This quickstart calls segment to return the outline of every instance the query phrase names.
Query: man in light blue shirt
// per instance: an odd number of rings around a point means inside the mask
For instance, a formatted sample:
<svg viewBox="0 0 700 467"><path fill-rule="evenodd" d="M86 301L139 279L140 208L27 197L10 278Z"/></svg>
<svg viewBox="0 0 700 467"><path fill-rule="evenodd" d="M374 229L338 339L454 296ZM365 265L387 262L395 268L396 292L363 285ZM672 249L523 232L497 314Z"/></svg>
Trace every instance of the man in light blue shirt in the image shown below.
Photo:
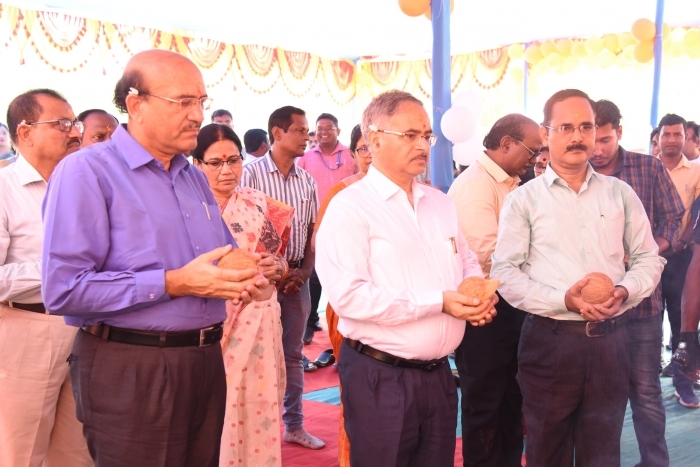
<svg viewBox="0 0 700 467"><path fill-rule="evenodd" d="M523 394L523 407L528 433L526 453L528 467L548 465L573 465L575 458L576 465L620 465L620 438L629 389L629 367L624 313L652 293L659 281L665 261L660 257L643 205L630 186L614 178L595 173L588 162L595 145L595 117L589 96L579 90L564 90L553 95L544 106L545 119L540 131L544 145L549 147L550 163L544 175L516 190L507 197L500 216L497 244L493 257L491 276L501 280L500 293L511 305L530 313L521 331L518 380ZM605 273L615 285L613 296L600 305L583 301L581 290L588 282L585 275L593 272Z"/></svg>

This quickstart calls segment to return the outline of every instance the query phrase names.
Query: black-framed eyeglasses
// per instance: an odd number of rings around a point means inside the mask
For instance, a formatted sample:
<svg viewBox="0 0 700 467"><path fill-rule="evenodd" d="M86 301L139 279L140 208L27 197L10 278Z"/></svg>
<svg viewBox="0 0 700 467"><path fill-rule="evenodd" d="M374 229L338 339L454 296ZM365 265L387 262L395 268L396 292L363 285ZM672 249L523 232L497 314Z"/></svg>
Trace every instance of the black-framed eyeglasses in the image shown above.
<svg viewBox="0 0 700 467"><path fill-rule="evenodd" d="M354 152L357 157L365 158L370 156L371 154L370 150L368 147L364 146L362 147L358 147Z"/></svg>
<svg viewBox="0 0 700 467"><path fill-rule="evenodd" d="M566 124L555 127L547 126L543 126L546 128L562 135L572 135L577 128L582 136L587 136L592 135L598 126L592 123L584 123L578 126Z"/></svg>
<svg viewBox="0 0 700 467"><path fill-rule="evenodd" d="M438 137L437 135L431 135L427 136L417 133L404 133L396 131L390 130L381 130L376 127L376 125L370 125L369 128L372 131L380 132L388 134L396 135L402 137L404 141L410 144L414 144L418 142L422 139L425 139L431 147L435 145L437 141Z"/></svg>
<svg viewBox="0 0 700 467"><path fill-rule="evenodd" d="M540 153L540 151L534 151L524 144L522 141L515 139L515 141L526 149L531 155L528 162L534 164L536 160Z"/></svg>
<svg viewBox="0 0 700 467"><path fill-rule="evenodd" d="M56 123L58 124L57 127L59 131L69 133L74 126L78 130L81 135L84 131L84 122L77 120L72 121L69 119L54 119L56 120L51 120L35 122L30 123L25 120L21 121L18 126L32 126L41 124Z"/></svg>
<svg viewBox="0 0 700 467"><path fill-rule="evenodd" d="M210 110L213 100L211 97L193 98L174 99L157 95L150 93L140 92L134 88L130 88L129 95L138 95L155 97L169 102L176 103L179 105L181 112L184 108L189 109L195 106L199 105L201 110Z"/></svg>
<svg viewBox="0 0 700 467"><path fill-rule="evenodd" d="M224 160L215 160L207 162L208 161L201 161L201 163L215 169L222 169L225 163L230 168L234 166L242 161L242 157L231 157Z"/></svg>

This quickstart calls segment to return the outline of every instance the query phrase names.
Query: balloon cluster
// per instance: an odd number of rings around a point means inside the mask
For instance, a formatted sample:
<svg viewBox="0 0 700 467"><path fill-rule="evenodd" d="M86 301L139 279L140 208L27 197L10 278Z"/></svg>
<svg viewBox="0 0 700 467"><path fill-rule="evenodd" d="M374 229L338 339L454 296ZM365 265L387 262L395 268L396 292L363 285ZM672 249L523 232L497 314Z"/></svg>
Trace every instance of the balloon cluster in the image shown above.
<svg viewBox="0 0 700 467"><path fill-rule="evenodd" d="M548 40L530 45L526 47L522 44L511 44L507 50L508 56L514 60L522 58L528 63L534 76L553 71L561 74L573 71L582 62L590 68L609 68L613 66L624 67L637 63L648 63L654 58L654 39L656 35L656 26L651 20L643 18L634 22L631 32L590 37L586 39L570 39ZM700 28L676 28L672 30L668 25L664 24L662 34L664 52L677 59L687 54L691 58L700 58ZM510 70L511 78L518 82L523 80L523 70L516 67Z"/></svg>
<svg viewBox="0 0 700 467"><path fill-rule="evenodd" d="M413 17L424 15L427 19L431 20L431 0L398 0L399 6L402 12L407 15ZM454 12L454 0L450 0L450 12ZM437 1L447 1L445 0L434 0Z"/></svg>
<svg viewBox="0 0 700 467"><path fill-rule="evenodd" d="M475 136L478 118L482 113L483 105L479 96L472 91L466 91L453 97L452 102L452 107L446 111L442 117L440 125L442 132L447 139L453 143L453 158L458 164L466 166L474 162L483 151L483 147L479 138Z"/></svg>

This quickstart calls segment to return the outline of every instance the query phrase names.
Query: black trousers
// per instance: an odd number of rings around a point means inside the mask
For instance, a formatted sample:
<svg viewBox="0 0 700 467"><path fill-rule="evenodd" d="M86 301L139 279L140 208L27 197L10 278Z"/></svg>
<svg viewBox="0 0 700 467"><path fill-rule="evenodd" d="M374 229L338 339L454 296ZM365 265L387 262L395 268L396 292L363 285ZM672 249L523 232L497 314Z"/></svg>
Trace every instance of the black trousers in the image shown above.
<svg viewBox="0 0 700 467"><path fill-rule="evenodd" d="M512 467L521 465L523 442L522 396L516 377L518 367L517 352L521 329L526 313L514 308L501 297L496 307L497 314L492 323L482 327L467 325L464 338L456 351L456 362L460 378L462 415L462 449L465 467Z"/></svg>
<svg viewBox="0 0 700 467"><path fill-rule="evenodd" d="M344 426L350 442L350 463L352 467L454 467L458 395L453 376L447 363L429 372L416 369L403 369L386 364L359 353L343 342L339 370L344 417Z"/></svg>
<svg viewBox="0 0 700 467"><path fill-rule="evenodd" d="M219 344L203 347L157 348L106 341L80 330L75 340L70 371L77 408L77 417L81 421L90 453L97 467L218 467L226 399L226 382L221 348Z"/></svg>
<svg viewBox="0 0 700 467"><path fill-rule="evenodd" d="M607 335L599 337L562 333L537 324L529 316L523 324L519 349L519 367L518 378L523 396L523 407L527 428L526 467L570 467L574 464L579 467L620 466L620 441L629 390L628 336L626 327L622 327Z"/></svg>
<svg viewBox="0 0 700 467"><path fill-rule="evenodd" d="M681 325L681 300L685 278L692 256L692 250L688 248L679 252L668 258L661 277L662 311L664 307L667 312L671 330L671 342L672 352L675 352L679 342Z"/></svg>
<svg viewBox="0 0 700 467"><path fill-rule="evenodd" d="M314 268L309 279L309 289L311 300L311 312L307 321L307 327L313 327L319 320L318 310L321 296L322 292L322 287L320 281Z"/></svg>

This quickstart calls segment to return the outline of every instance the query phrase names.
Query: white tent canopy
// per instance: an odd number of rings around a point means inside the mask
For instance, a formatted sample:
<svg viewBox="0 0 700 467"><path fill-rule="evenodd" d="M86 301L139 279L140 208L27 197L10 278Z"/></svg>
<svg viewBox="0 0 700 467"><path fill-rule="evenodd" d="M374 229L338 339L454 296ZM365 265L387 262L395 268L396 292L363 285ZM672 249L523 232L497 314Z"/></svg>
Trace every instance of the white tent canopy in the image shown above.
<svg viewBox="0 0 700 467"><path fill-rule="evenodd" d="M367 56L406 55L410 57L429 57L432 45L431 23L424 17L411 18L400 12L397 0L129 0L106 1L86 0L47 0L43 1L10 1L5 3L24 8L59 11L68 14L133 26L149 27L172 32L190 32L197 36L237 44L254 44L312 53L327 58L357 58ZM490 1L456 0L451 25L452 55L490 49L512 43L554 38L586 36L629 31L634 20L644 17L654 20L657 0L494 0ZM665 0L665 22L672 26L700 25L700 0Z"/></svg>

